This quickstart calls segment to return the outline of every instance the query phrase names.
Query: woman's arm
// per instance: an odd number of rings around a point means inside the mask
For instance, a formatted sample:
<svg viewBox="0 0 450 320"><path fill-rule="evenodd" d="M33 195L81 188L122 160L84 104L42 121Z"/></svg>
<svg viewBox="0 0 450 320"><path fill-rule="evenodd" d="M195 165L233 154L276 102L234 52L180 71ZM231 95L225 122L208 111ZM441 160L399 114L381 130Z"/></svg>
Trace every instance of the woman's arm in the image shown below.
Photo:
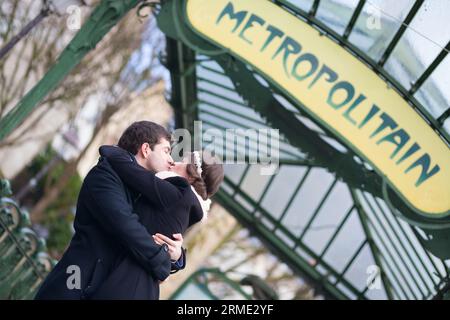
<svg viewBox="0 0 450 320"><path fill-rule="evenodd" d="M157 207L166 208L170 206L177 201L183 196L182 190L190 187L188 181L181 177L171 178L172 183L158 178L155 174L139 165L133 155L125 150L115 146L101 146L99 150L101 156L105 157L115 171L126 185L132 189L142 194L149 202Z"/></svg>

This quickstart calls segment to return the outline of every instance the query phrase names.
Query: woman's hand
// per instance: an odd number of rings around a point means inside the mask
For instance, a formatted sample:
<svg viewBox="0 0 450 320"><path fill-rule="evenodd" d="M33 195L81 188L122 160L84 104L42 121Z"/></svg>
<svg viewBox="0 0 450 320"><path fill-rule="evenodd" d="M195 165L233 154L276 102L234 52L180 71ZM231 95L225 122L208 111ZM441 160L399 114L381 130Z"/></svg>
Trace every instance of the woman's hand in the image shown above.
<svg viewBox="0 0 450 320"><path fill-rule="evenodd" d="M152 236L154 240L157 244L162 245L165 243L168 244L170 257L172 261L176 261L181 257L182 251L182 247L183 239L182 234L178 233L179 234L173 234L173 237L177 240L173 240L161 234L158 233Z"/></svg>

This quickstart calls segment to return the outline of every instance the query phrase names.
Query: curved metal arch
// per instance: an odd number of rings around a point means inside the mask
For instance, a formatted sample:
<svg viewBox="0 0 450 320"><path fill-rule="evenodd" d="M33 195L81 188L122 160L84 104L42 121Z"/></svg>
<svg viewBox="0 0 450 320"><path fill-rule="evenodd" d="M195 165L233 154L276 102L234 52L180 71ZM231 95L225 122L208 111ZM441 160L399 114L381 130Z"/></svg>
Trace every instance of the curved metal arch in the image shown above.
<svg viewBox="0 0 450 320"><path fill-rule="evenodd" d="M382 67L384 61L386 61L400 39L404 31L404 24L400 27L384 54L382 59L378 62L374 60L348 40L352 28L362 10L362 1L358 4L343 36L333 30L315 17L315 12L307 12L298 7L286 0L271 0L277 5L297 15L324 35L337 42L344 48L368 66L391 86L426 120L436 133L449 145L450 143L450 136L442 127L441 122L434 118L425 108L413 95L420 87L447 55L450 49L450 41L446 46L413 85L410 89L406 88ZM420 0L411 9L405 20L407 22L411 20L420 8Z"/></svg>

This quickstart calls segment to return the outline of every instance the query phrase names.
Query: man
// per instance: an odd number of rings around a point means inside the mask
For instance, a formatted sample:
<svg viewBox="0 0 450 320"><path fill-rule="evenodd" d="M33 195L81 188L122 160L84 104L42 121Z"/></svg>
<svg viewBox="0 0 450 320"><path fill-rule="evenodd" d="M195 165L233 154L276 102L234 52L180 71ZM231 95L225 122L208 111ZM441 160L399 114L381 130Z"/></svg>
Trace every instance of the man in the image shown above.
<svg viewBox="0 0 450 320"><path fill-rule="evenodd" d="M177 270L184 267L184 260L181 249L182 237L177 241L172 241L168 244L158 245L140 222L137 215L133 211L133 195L119 178L105 158L101 157L97 165L92 168L86 177L80 191L74 224L75 233L68 248L61 259L42 284L38 291L35 299L90 299L122 258L126 255L130 256L155 279L163 281L167 278L172 270ZM170 153L170 134L162 127L154 123L146 121L134 122L124 133L119 141L119 145L126 146L131 143L136 143L136 161L145 168L160 171L169 169L173 163ZM180 265L179 259L183 261Z"/></svg>

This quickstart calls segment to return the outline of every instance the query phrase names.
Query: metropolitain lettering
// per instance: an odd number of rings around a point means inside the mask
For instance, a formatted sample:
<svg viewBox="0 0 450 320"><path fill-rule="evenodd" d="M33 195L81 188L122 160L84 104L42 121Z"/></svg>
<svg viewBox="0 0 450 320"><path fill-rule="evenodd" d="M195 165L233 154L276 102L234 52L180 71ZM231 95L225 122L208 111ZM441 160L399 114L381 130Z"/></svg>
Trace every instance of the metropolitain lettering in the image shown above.
<svg viewBox="0 0 450 320"><path fill-rule="evenodd" d="M368 142L373 141L374 147L389 146L392 150L388 158L397 166L404 165L403 174L413 174L415 178L415 187L419 187L423 183L435 175L440 171L440 166L433 161L430 154L421 150L422 148L419 143L411 140L411 134L399 126L397 122L387 111L394 106L386 106L385 112L363 92L358 92L357 88L350 81L341 79L338 73L325 63L321 61L314 53L308 51L299 41L288 35L286 30L281 29L274 25L267 23L265 19L251 12L235 8L230 0L216 18L216 26L226 20L235 24L228 31L241 39L244 45L254 46L255 41L249 35L248 31L252 28L260 28L260 32L252 35L258 34L262 36L261 46L259 52L270 52L272 61L279 61L286 77L292 81L306 82L308 90L318 85L328 89L324 99L330 108L330 112L335 112L337 117L341 117L352 125L359 129L370 127L375 127L368 136Z"/></svg>

